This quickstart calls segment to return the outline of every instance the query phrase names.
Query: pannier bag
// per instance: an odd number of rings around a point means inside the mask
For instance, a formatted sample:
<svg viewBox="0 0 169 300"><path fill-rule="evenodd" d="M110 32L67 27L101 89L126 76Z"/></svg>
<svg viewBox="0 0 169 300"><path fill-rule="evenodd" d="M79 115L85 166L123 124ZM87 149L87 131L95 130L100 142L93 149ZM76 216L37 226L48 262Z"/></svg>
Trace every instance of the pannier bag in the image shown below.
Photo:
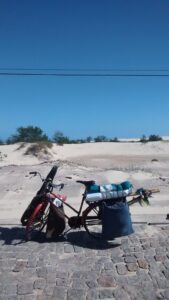
<svg viewBox="0 0 169 300"><path fill-rule="evenodd" d="M28 220L32 214L35 208L42 200L42 196L37 194L32 200L25 211L24 212L21 218L21 223L24 227L25 225L26 227Z"/></svg>
<svg viewBox="0 0 169 300"><path fill-rule="evenodd" d="M125 197L131 194L132 192L132 185L129 181L125 181L120 184L115 184L97 185L96 184L89 186L88 190L87 188L86 198L86 202L95 202L100 201L106 199L116 199Z"/></svg>
<svg viewBox="0 0 169 300"><path fill-rule="evenodd" d="M46 232L46 238L53 238L57 237L62 234L65 228L66 224L64 213L64 211L63 204L62 204L54 210L54 209L51 205L50 207L50 211L48 216Z"/></svg>
<svg viewBox="0 0 169 300"><path fill-rule="evenodd" d="M108 201L103 201L102 206L102 234L104 239L111 240L115 238L132 234L134 232L133 229L130 214L128 205L125 199L124 201L121 200L106 200Z"/></svg>

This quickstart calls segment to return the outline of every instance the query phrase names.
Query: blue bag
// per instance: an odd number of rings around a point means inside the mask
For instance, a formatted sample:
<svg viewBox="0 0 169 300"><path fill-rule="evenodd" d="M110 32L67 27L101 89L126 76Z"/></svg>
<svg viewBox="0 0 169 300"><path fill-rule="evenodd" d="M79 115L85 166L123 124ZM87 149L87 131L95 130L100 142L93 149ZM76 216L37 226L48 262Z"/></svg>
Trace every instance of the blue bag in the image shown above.
<svg viewBox="0 0 169 300"><path fill-rule="evenodd" d="M128 205L125 199L124 200L120 199L119 201L117 200L111 200L103 201L102 208L102 234L104 239L111 240L115 238L132 234L134 231L132 225L129 209Z"/></svg>

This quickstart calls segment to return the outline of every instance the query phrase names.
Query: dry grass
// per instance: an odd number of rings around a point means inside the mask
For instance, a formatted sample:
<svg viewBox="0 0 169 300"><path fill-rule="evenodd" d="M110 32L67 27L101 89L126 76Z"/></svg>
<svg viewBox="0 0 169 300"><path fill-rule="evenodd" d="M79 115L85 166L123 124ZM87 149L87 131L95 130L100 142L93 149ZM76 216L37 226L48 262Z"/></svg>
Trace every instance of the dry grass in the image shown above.
<svg viewBox="0 0 169 300"><path fill-rule="evenodd" d="M41 154L50 155L49 149L51 149L53 145L52 144L52 143L44 141L40 142L39 142L31 144L27 149L24 154L27 155L32 155L38 157L40 153Z"/></svg>

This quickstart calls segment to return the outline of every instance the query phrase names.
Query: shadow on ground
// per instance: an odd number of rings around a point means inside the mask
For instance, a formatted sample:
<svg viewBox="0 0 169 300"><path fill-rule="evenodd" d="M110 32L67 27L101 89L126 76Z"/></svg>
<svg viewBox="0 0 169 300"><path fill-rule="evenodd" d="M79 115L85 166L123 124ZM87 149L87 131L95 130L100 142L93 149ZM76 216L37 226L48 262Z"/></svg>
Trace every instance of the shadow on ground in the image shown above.
<svg viewBox="0 0 169 300"><path fill-rule="evenodd" d="M25 229L22 227L7 227L3 226L1 227L0 228L0 244L3 245L16 245L33 242L34 243L39 243L39 244L55 242L57 243L60 242L60 243L64 242L69 243L72 245L90 249L106 249L118 247L120 246L120 243L118 243L114 240L110 242L103 240L98 240L91 237L84 231L81 230L77 231L73 231L69 232L66 236L61 236L54 239L49 240L45 238L45 233L41 233L32 241L27 242L25 239Z"/></svg>

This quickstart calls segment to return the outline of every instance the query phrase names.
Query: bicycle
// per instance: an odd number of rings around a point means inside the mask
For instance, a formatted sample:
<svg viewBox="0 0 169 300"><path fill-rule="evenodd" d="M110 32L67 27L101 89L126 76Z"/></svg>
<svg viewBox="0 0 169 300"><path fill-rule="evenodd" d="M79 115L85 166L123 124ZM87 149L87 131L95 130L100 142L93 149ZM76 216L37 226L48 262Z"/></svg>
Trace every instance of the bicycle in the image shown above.
<svg viewBox="0 0 169 300"><path fill-rule="evenodd" d="M63 189L65 185L64 183L56 184L52 183L58 169L58 166L54 165L51 170L45 179L43 179L40 173L36 171L29 173L35 176L39 175L43 183L40 189L37 193L28 207L23 214L21 218L21 222L23 226L26 226L26 240L30 240L35 238L47 225L50 209L52 208L54 213L58 215L67 219L67 222L70 228L65 233L72 229L77 229L83 227L89 235L93 237L98 239L102 238L102 205L103 201L87 201L87 194L89 190L95 183L95 181L91 180L90 181L78 180L76 182L84 185L85 188L79 208L79 210L75 209L73 206L66 202L67 196L53 193L53 188L59 188L59 191ZM133 198L126 203L130 206L138 201L142 206L142 203L149 204L148 198L152 196L152 193L159 192L159 189L146 190L142 188L135 192L130 194ZM69 207L76 215L69 217L64 211L64 206ZM83 211L84 203L86 202L88 206ZM121 201L126 201L126 197L122 197ZM60 206L57 205L59 200ZM33 208L32 202L35 206ZM32 210L31 215L30 212L31 208ZM70 176L65 178L71 178Z"/></svg>

